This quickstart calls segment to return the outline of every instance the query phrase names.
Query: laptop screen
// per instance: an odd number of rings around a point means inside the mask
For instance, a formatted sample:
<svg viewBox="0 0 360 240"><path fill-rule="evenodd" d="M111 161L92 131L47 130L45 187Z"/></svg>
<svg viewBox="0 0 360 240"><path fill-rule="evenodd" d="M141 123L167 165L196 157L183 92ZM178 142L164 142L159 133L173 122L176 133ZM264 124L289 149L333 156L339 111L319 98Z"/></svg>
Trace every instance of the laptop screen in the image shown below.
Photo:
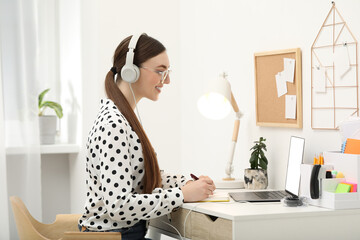
<svg viewBox="0 0 360 240"><path fill-rule="evenodd" d="M286 183L285 190L297 196L299 194L300 180L300 168L303 158L305 139L293 136L291 136L290 140L290 144L288 162L287 170Z"/></svg>

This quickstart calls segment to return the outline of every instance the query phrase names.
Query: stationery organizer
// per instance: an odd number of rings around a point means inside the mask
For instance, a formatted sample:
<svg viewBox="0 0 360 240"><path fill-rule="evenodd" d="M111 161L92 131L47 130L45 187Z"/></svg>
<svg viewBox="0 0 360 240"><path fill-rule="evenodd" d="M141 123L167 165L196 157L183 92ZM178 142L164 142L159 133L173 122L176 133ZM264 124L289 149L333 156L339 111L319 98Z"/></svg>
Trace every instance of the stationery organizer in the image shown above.
<svg viewBox="0 0 360 240"><path fill-rule="evenodd" d="M354 154L344 154L340 152L324 152L324 160L325 164L321 168L323 172L319 176L319 183L320 187L319 189L320 195L319 199L311 199L310 194L310 178L313 166L312 164L301 164L301 190L300 195L309 198L309 204L332 209L343 209L360 208L360 194L358 189L356 192L340 193L335 193L338 184L344 182L349 182L359 184L360 180L360 155ZM335 170L344 174L344 178L325 178L325 174L326 170Z"/></svg>

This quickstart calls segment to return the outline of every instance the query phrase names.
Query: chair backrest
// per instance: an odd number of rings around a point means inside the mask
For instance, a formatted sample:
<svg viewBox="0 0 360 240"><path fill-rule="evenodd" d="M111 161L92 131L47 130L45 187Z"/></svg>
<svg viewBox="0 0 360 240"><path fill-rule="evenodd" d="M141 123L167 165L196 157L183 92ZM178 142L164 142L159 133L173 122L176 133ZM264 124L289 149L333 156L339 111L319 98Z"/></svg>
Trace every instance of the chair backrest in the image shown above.
<svg viewBox="0 0 360 240"><path fill-rule="evenodd" d="M10 199L13 211L20 240L55 240L53 239L65 240L69 239L76 240L89 240L93 239L112 240L121 240L121 233L117 232L79 232L77 229L77 222L81 215L82 214L61 214L57 215L54 223L50 224L45 224L38 221L32 217L25 205L19 197L13 196Z"/></svg>
<svg viewBox="0 0 360 240"><path fill-rule="evenodd" d="M45 240L49 239L43 236L37 231L36 226L38 226L42 224L33 218L20 198L15 196L11 196L10 199L11 204L14 215L17 228L19 237L22 240L28 239L37 240Z"/></svg>

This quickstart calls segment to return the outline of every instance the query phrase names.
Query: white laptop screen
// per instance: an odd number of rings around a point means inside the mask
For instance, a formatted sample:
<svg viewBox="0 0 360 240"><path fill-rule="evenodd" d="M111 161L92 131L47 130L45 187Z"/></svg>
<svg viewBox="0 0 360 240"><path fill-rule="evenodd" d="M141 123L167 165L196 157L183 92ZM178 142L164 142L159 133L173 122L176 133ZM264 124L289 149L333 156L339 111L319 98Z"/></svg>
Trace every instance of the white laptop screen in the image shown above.
<svg viewBox="0 0 360 240"><path fill-rule="evenodd" d="M303 158L304 147L305 139L297 137L292 136L290 139L290 144L288 162L287 170L286 183L285 189L289 192L295 195L299 195L300 179L300 168Z"/></svg>

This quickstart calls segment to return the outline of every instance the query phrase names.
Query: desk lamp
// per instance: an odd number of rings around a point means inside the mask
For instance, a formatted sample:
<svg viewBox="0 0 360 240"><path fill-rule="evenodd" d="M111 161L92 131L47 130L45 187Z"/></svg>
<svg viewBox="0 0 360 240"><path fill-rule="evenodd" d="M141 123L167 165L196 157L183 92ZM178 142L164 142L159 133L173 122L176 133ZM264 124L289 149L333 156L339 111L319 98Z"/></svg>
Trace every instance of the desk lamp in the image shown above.
<svg viewBox="0 0 360 240"><path fill-rule="evenodd" d="M231 176L233 172L233 161L234 153L236 145L240 123L240 118L242 117L242 113L240 112L237 104L233 95L229 81L227 79L227 74L223 73L214 81L210 85L208 89L205 94L200 97L198 101L198 108L201 114L207 118L215 120L219 120L225 118L229 113L232 107L236 115L232 138L232 141L228 158L225 170L226 175L222 181L215 181L216 188L244 188L244 183L240 179L236 179Z"/></svg>

